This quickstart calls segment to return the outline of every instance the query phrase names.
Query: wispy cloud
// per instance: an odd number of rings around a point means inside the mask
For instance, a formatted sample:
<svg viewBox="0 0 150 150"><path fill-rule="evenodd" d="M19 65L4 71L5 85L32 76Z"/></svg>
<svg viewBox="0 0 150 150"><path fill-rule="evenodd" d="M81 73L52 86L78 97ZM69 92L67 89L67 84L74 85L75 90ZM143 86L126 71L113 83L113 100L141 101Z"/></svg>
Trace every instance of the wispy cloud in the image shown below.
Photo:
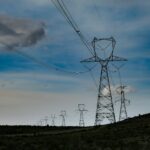
<svg viewBox="0 0 150 150"><path fill-rule="evenodd" d="M113 95L117 95L121 93L121 89L119 85L114 85L116 86L111 85L110 88ZM136 91L135 88L134 88L129 85L127 86L123 89L125 93L129 94L130 93L134 93ZM107 87L103 89L102 92L103 95L106 96L109 94L109 88Z"/></svg>
<svg viewBox="0 0 150 150"><path fill-rule="evenodd" d="M14 72L11 72L7 73L1 73L0 88L0 89L4 90L3 89L7 90L10 89L14 89L22 91L43 91L53 93L51 92L58 93L62 93L79 91L79 86L81 90L82 89L81 85L85 85L86 84L86 80L82 80L78 78L73 77L61 74L48 73L32 72L26 72L20 73Z"/></svg>

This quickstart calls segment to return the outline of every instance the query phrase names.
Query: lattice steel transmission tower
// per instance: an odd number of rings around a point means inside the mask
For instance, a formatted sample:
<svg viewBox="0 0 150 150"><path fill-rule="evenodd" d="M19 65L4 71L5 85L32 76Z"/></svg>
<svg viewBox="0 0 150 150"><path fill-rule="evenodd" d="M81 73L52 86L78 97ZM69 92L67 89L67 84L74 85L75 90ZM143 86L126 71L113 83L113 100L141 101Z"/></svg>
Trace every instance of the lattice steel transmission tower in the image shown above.
<svg viewBox="0 0 150 150"><path fill-rule="evenodd" d="M125 96L125 91L127 87L126 86L122 84L121 73L120 72L120 68L123 66L119 66L119 67L113 64L113 65L116 69L117 70L120 84L119 88L118 86L116 90L117 94L121 95L120 96L120 99L115 102L120 102L120 106L119 117L119 121L123 120L128 118L127 110L126 106L130 104L130 100L126 99Z"/></svg>
<svg viewBox="0 0 150 150"><path fill-rule="evenodd" d="M85 109L85 104L78 104L78 110L80 114L79 125L79 126L84 127L85 126L84 117L84 112L85 112L89 111Z"/></svg>
<svg viewBox="0 0 150 150"><path fill-rule="evenodd" d="M46 117L42 120L45 121L45 126L49 125L48 124L48 116L44 116Z"/></svg>
<svg viewBox="0 0 150 150"><path fill-rule="evenodd" d="M53 115L51 115L51 126L55 126L55 121L56 117L55 114Z"/></svg>
<svg viewBox="0 0 150 150"><path fill-rule="evenodd" d="M114 107L112 96L110 81L109 77L108 66L110 62L115 61L125 61L126 59L120 57L114 56L114 50L116 42L114 38L113 37L107 38L101 38L99 39L95 37L94 38L92 42L92 45L94 53L95 54L91 57L87 59L81 61L82 63L85 62L92 62L99 63L101 67L100 79L99 84L98 95L96 112L95 121L95 125L100 125L104 119L105 118L112 123L116 122L115 112Z"/></svg>
<svg viewBox="0 0 150 150"><path fill-rule="evenodd" d="M43 119L41 119L38 121L38 125L41 126L43 125Z"/></svg>
<svg viewBox="0 0 150 150"><path fill-rule="evenodd" d="M66 111L64 110L63 109L60 113L60 115L62 119L62 126L66 126L65 120L66 116Z"/></svg>
<svg viewBox="0 0 150 150"><path fill-rule="evenodd" d="M125 96L125 90L126 86L122 85L117 88L117 92L120 96L120 106L119 117L119 121L123 120L128 118L127 110L126 106L130 104L130 100L126 99Z"/></svg>

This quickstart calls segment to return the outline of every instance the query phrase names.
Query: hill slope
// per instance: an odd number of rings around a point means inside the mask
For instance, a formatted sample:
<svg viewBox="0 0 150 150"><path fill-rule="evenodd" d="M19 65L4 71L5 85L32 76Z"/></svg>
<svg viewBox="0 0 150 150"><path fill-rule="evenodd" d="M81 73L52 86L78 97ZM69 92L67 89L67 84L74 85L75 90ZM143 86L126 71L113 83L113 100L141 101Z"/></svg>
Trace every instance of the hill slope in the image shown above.
<svg viewBox="0 0 150 150"><path fill-rule="evenodd" d="M150 114L144 115L128 119L124 121L114 124L107 125L94 127L81 128L75 127L68 127L64 128L58 127L42 127L20 126L0 126L0 150L7 150L5 149L12 150L150 150Z"/></svg>

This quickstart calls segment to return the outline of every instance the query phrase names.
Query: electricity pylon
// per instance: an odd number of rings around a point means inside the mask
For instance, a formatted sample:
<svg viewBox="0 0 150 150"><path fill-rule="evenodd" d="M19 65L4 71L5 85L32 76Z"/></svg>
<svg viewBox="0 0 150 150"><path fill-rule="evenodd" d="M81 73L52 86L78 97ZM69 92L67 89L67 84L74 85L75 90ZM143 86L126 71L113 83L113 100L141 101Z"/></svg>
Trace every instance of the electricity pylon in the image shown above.
<svg viewBox="0 0 150 150"><path fill-rule="evenodd" d="M84 117L84 112L89 111L85 109L85 104L78 104L78 110L80 113L79 126L84 127L85 126Z"/></svg>
<svg viewBox="0 0 150 150"><path fill-rule="evenodd" d="M109 75L108 68L109 63L113 61L125 61L126 59L120 57L114 56L114 50L116 42L114 38L113 37L107 38L101 38L99 39L95 37L94 38L92 42L92 45L94 53L95 54L91 57L87 59L81 61L82 63L85 62L93 62L98 63L101 65L101 69L99 85L98 93L97 104L95 120L95 125L100 125L105 118L112 123L116 122L115 112L114 107L112 96L112 92L111 91ZM109 44L102 46L102 44L101 42L107 43L108 42ZM107 52L107 57L106 54L106 50L108 50L109 48L109 52ZM103 55L99 53L103 52Z"/></svg>
<svg viewBox="0 0 150 150"><path fill-rule="evenodd" d="M116 90L117 94L121 95L120 96L120 99L115 102L120 102L120 106L119 117L119 121L123 120L128 118L127 109L126 107L129 103L130 105L130 100L126 99L125 96L125 92L126 86L123 85L122 82L121 76L120 69L122 66L123 65L119 66L119 67L113 64L112 64L116 69L118 73L118 76L120 81L118 82L120 82L120 86L119 87L118 86Z"/></svg>
<svg viewBox="0 0 150 150"><path fill-rule="evenodd" d="M124 120L128 118L127 109L126 107L129 103L130 105L130 100L126 99L125 96L125 90L126 86L122 85L117 88L117 92L120 96L120 106L119 117L119 121Z"/></svg>
<svg viewBox="0 0 150 150"><path fill-rule="evenodd" d="M48 124L48 116L44 116L46 117L43 119L45 122L45 126L49 125Z"/></svg>
<svg viewBox="0 0 150 150"><path fill-rule="evenodd" d="M55 121L56 117L55 114L53 115L51 115L51 120L52 118L51 122L52 121L51 125L54 126L55 126Z"/></svg>
<svg viewBox="0 0 150 150"><path fill-rule="evenodd" d="M43 119L42 119L38 121L38 125L41 126L43 125Z"/></svg>
<svg viewBox="0 0 150 150"><path fill-rule="evenodd" d="M62 126L66 126L65 119L66 115L66 111L64 110L63 109L60 113L60 115L62 118Z"/></svg>

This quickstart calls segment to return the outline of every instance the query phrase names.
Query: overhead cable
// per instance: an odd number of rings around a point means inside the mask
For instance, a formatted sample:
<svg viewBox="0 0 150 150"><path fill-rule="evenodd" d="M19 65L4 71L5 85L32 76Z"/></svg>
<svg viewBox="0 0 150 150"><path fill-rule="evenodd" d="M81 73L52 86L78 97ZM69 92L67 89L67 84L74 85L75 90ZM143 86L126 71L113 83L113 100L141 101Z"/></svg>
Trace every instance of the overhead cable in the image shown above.
<svg viewBox="0 0 150 150"><path fill-rule="evenodd" d="M64 0L51 0L55 6L64 17L66 20L74 30L80 38L83 43L91 54L94 56L92 47L91 46L88 42L84 36L81 32L78 26L70 13L65 4L63 1Z"/></svg>
<svg viewBox="0 0 150 150"><path fill-rule="evenodd" d="M56 71L62 72L65 73L72 74L76 75L86 73L90 71L96 67L94 66L92 67L87 69L86 71L77 71L79 72L71 71L60 68L53 64L48 64L42 61L34 56L31 55L25 52L21 51L17 49L14 49L13 51L19 54L20 55L21 55L39 64L51 70L54 69Z"/></svg>

